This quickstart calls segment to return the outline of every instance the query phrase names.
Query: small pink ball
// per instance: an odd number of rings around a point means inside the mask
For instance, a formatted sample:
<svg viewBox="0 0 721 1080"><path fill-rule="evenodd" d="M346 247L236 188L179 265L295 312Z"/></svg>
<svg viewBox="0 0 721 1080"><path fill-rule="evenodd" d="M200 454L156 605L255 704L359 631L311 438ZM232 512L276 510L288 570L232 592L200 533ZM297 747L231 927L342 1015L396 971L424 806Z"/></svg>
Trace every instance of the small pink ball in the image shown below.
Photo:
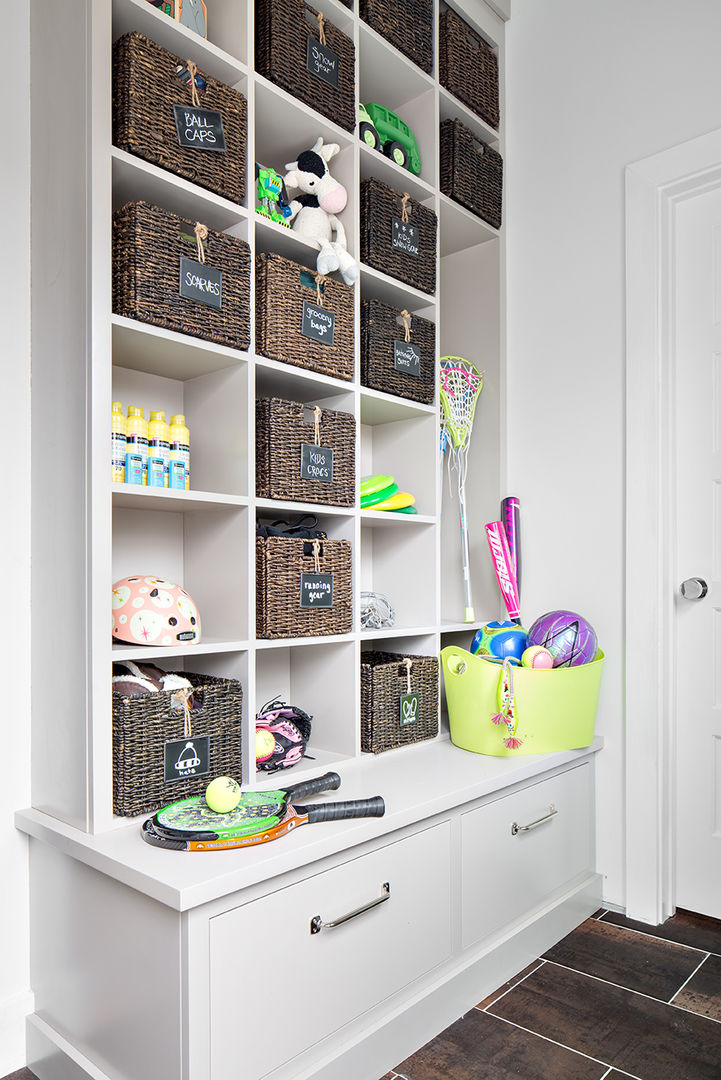
<svg viewBox="0 0 721 1080"><path fill-rule="evenodd" d="M537 669L549 669L553 667L554 663L552 654L542 646L531 646L522 653L522 666Z"/></svg>

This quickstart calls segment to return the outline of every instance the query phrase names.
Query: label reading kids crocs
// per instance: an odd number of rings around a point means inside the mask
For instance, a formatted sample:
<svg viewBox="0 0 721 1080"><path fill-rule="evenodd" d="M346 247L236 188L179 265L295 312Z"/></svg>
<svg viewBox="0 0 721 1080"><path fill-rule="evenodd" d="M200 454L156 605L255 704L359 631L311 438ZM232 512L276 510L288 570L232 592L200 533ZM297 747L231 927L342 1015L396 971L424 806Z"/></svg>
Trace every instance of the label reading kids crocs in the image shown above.
<svg viewBox="0 0 721 1080"><path fill-rule="evenodd" d="M301 478L329 483L333 481L333 448L318 446L308 444L301 444Z"/></svg>

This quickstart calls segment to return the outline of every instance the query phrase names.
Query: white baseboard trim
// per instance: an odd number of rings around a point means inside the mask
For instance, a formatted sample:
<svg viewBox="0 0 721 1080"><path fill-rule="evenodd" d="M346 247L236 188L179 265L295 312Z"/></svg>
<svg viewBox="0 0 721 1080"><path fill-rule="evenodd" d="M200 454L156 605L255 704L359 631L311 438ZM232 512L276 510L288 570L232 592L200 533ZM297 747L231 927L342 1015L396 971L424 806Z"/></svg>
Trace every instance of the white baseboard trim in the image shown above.
<svg viewBox="0 0 721 1080"><path fill-rule="evenodd" d="M34 1011L34 996L31 990L26 990L0 1002L0 1078L24 1067L26 1063L26 1019Z"/></svg>

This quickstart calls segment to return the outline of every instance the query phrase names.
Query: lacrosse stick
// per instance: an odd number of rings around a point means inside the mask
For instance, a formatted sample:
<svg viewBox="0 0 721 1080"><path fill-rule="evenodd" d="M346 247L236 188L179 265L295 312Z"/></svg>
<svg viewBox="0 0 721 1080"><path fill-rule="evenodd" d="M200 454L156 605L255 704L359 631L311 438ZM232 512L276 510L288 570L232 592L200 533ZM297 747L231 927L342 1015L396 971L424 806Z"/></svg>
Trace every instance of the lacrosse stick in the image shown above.
<svg viewBox="0 0 721 1080"><path fill-rule="evenodd" d="M442 446L449 451L449 475L455 471L458 489L462 558L465 594L465 623L474 622L474 612L471 593L469 547L465 493L465 484L467 472L467 456L477 400L483 387L483 377L471 363L458 356L445 356L440 359L440 387Z"/></svg>

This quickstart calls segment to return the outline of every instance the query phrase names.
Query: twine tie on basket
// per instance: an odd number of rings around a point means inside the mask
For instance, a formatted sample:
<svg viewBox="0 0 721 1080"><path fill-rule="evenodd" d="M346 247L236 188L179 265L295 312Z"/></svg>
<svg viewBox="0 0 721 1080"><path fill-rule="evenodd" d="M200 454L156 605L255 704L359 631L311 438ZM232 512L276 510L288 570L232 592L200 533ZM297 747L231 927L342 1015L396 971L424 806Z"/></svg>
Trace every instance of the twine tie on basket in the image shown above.
<svg viewBox="0 0 721 1080"><path fill-rule="evenodd" d="M319 406L315 406L313 410L314 414L315 434L315 445L320 447L320 419L322 414L322 410Z"/></svg>
<svg viewBox="0 0 721 1080"><path fill-rule="evenodd" d="M190 707L189 700L193 692L191 688L187 688L182 694L182 705L184 713L184 738L188 739L192 737L192 726L190 714Z"/></svg>
<svg viewBox="0 0 721 1080"><path fill-rule="evenodd" d="M400 312L401 319L402 319L405 331L405 342L409 344L411 336L410 330L411 324L411 314L405 309Z"/></svg>
<svg viewBox="0 0 721 1080"><path fill-rule="evenodd" d="M314 565L316 574L320 573L319 553L320 549L320 541L316 539L312 543L314 559Z"/></svg>
<svg viewBox="0 0 721 1080"><path fill-rule="evenodd" d="M409 221L409 214L407 208L407 204L410 198L409 193L404 193L402 199L401 210L401 214L402 222L406 225Z"/></svg>
<svg viewBox="0 0 721 1080"><path fill-rule="evenodd" d="M318 22L319 30L319 41L321 45L326 45L326 38L324 28L324 17L322 13L318 12L316 17Z"/></svg>
<svg viewBox="0 0 721 1080"><path fill-rule="evenodd" d="M194 228L194 232L196 237L198 253L198 261L204 264L206 260L204 246L204 242L208 237L208 227L197 221Z"/></svg>
<svg viewBox="0 0 721 1080"><path fill-rule="evenodd" d="M408 658L404 658L403 663L406 668L406 694L411 694L411 673L412 661Z"/></svg>
<svg viewBox="0 0 721 1080"><path fill-rule="evenodd" d="M201 106L196 83L196 76L198 69L196 64L192 60L187 60L186 63L191 80L191 95L192 105L196 107Z"/></svg>
<svg viewBox="0 0 721 1080"><path fill-rule="evenodd" d="M324 275L317 274L314 280L315 280L317 295L317 302L319 307L322 307L322 301L321 284L325 285L326 279Z"/></svg>

